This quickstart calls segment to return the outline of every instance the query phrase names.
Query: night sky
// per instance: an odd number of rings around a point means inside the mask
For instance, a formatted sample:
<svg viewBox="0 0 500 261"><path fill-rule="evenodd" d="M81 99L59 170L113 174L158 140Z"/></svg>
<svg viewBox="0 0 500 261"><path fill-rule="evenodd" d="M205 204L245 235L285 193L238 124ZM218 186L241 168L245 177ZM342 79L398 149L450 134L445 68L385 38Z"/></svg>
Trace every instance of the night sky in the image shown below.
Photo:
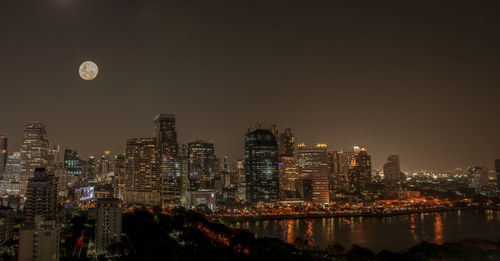
<svg viewBox="0 0 500 261"><path fill-rule="evenodd" d="M22 0L0 0L0 131L9 138L9 151L18 150L26 123L30 120L45 120L50 141L79 151L81 156L100 155L106 148L115 153L124 151L126 137L147 137L152 135L152 120L157 112L176 113L180 142L202 139L215 142L217 156L229 155L233 160L243 155L244 133L257 122L292 128L298 141L328 143L330 149L350 149L355 145L364 145L372 155L375 167L381 167L389 153L399 153L402 167L414 169L445 169L470 165L485 165L491 168L495 157L500 157L500 14L500 3L492 1L205 1ZM99 65L99 75L94 81L83 81L78 74L79 64L90 59Z"/></svg>

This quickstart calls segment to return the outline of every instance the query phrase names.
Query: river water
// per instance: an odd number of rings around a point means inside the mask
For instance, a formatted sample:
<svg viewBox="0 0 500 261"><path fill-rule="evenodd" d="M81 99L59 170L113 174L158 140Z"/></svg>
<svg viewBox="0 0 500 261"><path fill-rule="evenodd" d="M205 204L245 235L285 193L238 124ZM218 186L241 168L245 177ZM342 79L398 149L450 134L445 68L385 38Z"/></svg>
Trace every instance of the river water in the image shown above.
<svg viewBox="0 0 500 261"><path fill-rule="evenodd" d="M295 219L241 222L235 224L235 228L247 229L261 237L274 237L293 244L297 237L308 240L310 244L324 250L329 244L339 243L346 248L356 244L378 252L384 249L395 251L405 250L423 240L439 244L473 238L487 239L496 241L500 240L500 211L484 210L466 210L435 213L426 213L405 215L389 217L324 218L310 219Z"/></svg>

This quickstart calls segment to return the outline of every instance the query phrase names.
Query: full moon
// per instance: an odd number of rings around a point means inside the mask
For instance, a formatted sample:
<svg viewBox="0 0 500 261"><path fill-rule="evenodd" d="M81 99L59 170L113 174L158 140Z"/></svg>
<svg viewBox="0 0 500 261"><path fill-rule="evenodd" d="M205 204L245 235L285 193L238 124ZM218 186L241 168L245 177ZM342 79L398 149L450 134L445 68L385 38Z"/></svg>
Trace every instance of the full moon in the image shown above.
<svg viewBox="0 0 500 261"><path fill-rule="evenodd" d="M98 73L98 68L96 64L94 62L90 61L85 61L80 65L79 72L81 78L85 80L92 80L96 78Z"/></svg>

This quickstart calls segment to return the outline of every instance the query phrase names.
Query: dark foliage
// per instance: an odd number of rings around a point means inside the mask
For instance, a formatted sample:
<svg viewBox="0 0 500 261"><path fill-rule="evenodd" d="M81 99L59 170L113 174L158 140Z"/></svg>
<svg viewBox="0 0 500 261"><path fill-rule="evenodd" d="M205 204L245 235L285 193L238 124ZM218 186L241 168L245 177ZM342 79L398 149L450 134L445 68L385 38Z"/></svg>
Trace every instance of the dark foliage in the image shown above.
<svg viewBox="0 0 500 261"><path fill-rule="evenodd" d="M347 250L338 244L330 245L326 250L322 251L315 249L305 240L297 238L295 246L285 243L278 239L264 238L257 238L251 232L244 230L232 229L222 224L211 222L201 213L193 211L188 211L182 208L178 208L173 210L167 215L157 210L151 212L146 209L139 209L124 215L123 220L123 231L127 236L120 242L110 246L109 251L120 260L180 260L242 260L257 260L261 261L270 260L303 261L326 260L361 261L392 261L403 260L412 261L443 260L447 261L490 260L500 260L500 247L498 242L484 242L468 241L464 243L447 243L440 245L423 242L403 252L397 253L385 250L377 254L370 250L356 245Z"/></svg>

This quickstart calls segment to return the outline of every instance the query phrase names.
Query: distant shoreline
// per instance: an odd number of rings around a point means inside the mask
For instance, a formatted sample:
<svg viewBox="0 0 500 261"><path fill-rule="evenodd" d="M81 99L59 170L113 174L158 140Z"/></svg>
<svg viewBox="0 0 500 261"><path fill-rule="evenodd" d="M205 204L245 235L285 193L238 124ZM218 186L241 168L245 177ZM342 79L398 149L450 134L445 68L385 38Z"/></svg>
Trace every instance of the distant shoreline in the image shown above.
<svg viewBox="0 0 500 261"><path fill-rule="evenodd" d="M241 216L214 216L211 218L220 220L226 224L231 224L239 222L250 222L270 220L302 219L330 218L339 217L344 218L367 217L388 217L413 214L429 213L433 213L455 211L464 210L462 211L471 210L487 210L500 211L500 207L494 206L476 206L472 207L458 207L438 208L415 210L406 210L396 211L388 213L372 213L368 212L354 213L329 213L307 214L297 214L275 215L263 215Z"/></svg>

